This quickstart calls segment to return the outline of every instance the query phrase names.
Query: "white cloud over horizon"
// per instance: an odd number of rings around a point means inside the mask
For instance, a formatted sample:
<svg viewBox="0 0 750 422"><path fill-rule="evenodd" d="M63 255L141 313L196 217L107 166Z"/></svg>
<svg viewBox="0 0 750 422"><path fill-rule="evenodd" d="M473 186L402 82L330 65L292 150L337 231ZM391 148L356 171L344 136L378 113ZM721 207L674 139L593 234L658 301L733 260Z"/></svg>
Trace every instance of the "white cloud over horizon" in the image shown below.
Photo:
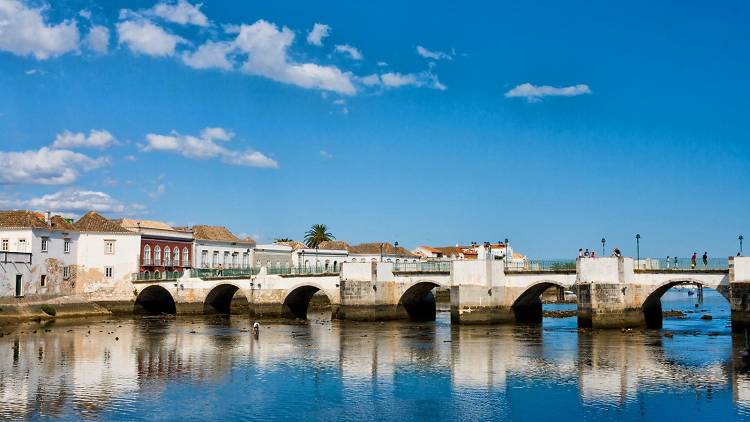
<svg viewBox="0 0 750 422"><path fill-rule="evenodd" d="M117 143L116 138L109 132L105 130L101 130L91 129L88 136L82 132L74 133L66 130L56 136L56 137L52 144L53 148L61 149L82 148L97 148L102 149L113 145Z"/></svg>
<svg viewBox="0 0 750 422"><path fill-rule="evenodd" d="M89 31L89 33L86 38L86 42L89 48L94 51L101 54L107 54L109 47L110 32L108 28L100 25L93 25Z"/></svg>
<svg viewBox="0 0 750 422"><path fill-rule="evenodd" d="M26 208L34 210L46 211L66 215L78 215L90 211L113 214L125 215L146 210L146 207L140 204L127 204L114 198L105 192L79 189L67 189L60 191L27 199L7 198L0 198L0 207Z"/></svg>
<svg viewBox="0 0 750 422"><path fill-rule="evenodd" d="M349 56L351 59L359 61L363 59L363 54L356 48L347 44L335 45L335 51Z"/></svg>
<svg viewBox="0 0 750 422"><path fill-rule="evenodd" d="M134 53L157 57L174 56L177 45L183 43L187 43L186 39L170 33L161 27L148 20L142 19L135 20L126 20L117 23L118 43L124 44Z"/></svg>
<svg viewBox="0 0 750 422"><path fill-rule="evenodd" d="M432 51L425 48L420 45L417 45L416 50L418 55L422 57L434 60L451 60L454 58L450 54L439 51Z"/></svg>
<svg viewBox="0 0 750 422"><path fill-rule="evenodd" d="M33 150L18 152L0 152L0 168L4 168L0 175L0 184L27 184L50 185L61 185L73 183L77 180L81 172L90 171L102 167L110 161L105 157L93 158L86 155L68 150L43 147L38 150Z"/></svg>
<svg viewBox="0 0 750 422"><path fill-rule="evenodd" d="M160 2L147 11L148 14L159 17L170 22L185 25L189 24L201 27L209 26L209 21L205 14L201 13L202 2L194 5L185 0L178 0L176 3Z"/></svg>
<svg viewBox="0 0 750 422"><path fill-rule="evenodd" d="M572 86L562 87L557 87L545 85L540 86L536 86L530 83L523 83L506 92L504 95L507 98L524 98L529 102L540 102L544 97L553 96L561 96L568 97L591 94L593 93L587 84L580 84Z"/></svg>
<svg viewBox="0 0 750 422"><path fill-rule="evenodd" d="M329 25L317 23L315 23L312 29L308 34L306 40L308 44L319 46L323 46L322 40L330 35L331 30Z"/></svg>
<svg viewBox="0 0 750 422"><path fill-rule="evenodd" d="M57 24L48 24L43 14L45 8L29 8L22 2L18 0L0 0L0 50L23 56L32 56L38 60L44 60L62 55L69 52L77 51L80 36L76 22L72 20L65 20Z"/></svg>
<svg viewBox="0 0 750 422"><path fill-rule="evenodd" d="M252 150L231 150L220 144L229 142L234 138L234 134L222 128L205 128L199 136L182 135L174 131L168 135L150 133L146 135L146 144L141 147L142 151L147 152L156 151L177 153L187 158L201 160L219 158L222 162L234 165L264 168L278 168L278 162L260 152Z"/></svg>

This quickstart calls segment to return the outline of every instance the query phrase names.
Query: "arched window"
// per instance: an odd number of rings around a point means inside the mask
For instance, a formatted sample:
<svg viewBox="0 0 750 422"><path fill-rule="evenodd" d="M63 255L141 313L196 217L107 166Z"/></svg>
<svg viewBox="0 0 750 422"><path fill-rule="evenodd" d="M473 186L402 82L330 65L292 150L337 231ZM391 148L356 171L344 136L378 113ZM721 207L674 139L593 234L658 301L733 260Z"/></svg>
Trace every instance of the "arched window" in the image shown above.
<svg viewBox="0 0 750 422"><path fill-rule="evenodd" d="M338 267L338 265L337 261L334 261L333 264L333 270L334 272L337 271Z"/></svg>
<svg viewBox="0 0 750 422"><path fill-rule="evenodd" d="M150 265L151 261L151 249L149 245L145 245L144 247L143 254L143 261L144 265Z"/></svg>
<svg viewBox="0 0 750 422"><path fill-rule="evenodd" d="M183 267L191 265L190 264L190 256L189 249L186 247L184 247L182 253L182 255Z"/></svg>
<svg viewBox="0 0 750 422"><path fill-rule="evenodd" d="M329 259L328 261L327 259L325 262L325 271L328 271L330 263Z"/></svg>
<svg viewBox="0 0 750 422"><path fill-rule="evenodd" d="M171 265L171 251L169 247L166 247L164 250L164 265L167 266Z"/></svg>
<svg viewBox="0 0 750 422"><path fill-rule="evenodd" d="M174 257L173 255L174 260L174 264L175 266L179 266L180 264L180 251L178 247L174 248Z"/></svg>
<svg viewBox="0 0 750 422"><path fill-rule="evenodd" d="M365 258L362 258L361 257L360 262L364 263L365 262Z"/></svg>
<svg viewBox="0 0 750 422"><path fill-rule="evenodd" d="M157 244L154 249L154 265L161 265L161 249ZM155 276L156 278L156 273Z"/></svg>
<svg viewBox="0 0 750 422"><path fill-rule="evenodd" d="M396 259L395 262L395 263L399 263L400 261L400 259Z"/></svg>
<svg viewBox="0 0 750 422"><path fill-rule="evenodd" d="M144 274L144 278L147 280L151 279L150 278L150 273L149 271L145 271Z"/></svg>
<svg viewBox="0 0 750 422"><path fill-rule="evenodd" d="M154 279L159 279L161 278L161 274L157 269L154 273Z"/></svg>
<svg viewBox="0 0 750 422"><path fill-rule="evenodd" d="M391 259L392 258L388 258L386 262L390 263L391 261L392 263Z"/></svg>
<svg viewBox="0 0 750 422"><path fill-rule="evenodd" d="M304 268L307 269L311 268L310 267L310 262L309 260L305 260L304 264Z"/></svg>
<svg viewBox="0 0 750 422"><path fill-rule="evenodd" d="M372 262L377 262L376 258L372 258L371 261Z"/></svg>

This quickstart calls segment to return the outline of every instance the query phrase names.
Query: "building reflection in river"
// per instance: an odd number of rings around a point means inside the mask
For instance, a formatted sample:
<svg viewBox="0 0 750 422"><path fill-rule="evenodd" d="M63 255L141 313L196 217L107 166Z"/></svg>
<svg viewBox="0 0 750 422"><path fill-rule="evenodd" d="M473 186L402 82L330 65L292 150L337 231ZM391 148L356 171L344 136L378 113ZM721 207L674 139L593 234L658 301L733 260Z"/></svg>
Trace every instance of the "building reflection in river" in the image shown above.
<svg viewBox="0 0 750 422"><path fill-rule="evenodd" d="M280 366L289 367L311 379L336 379L342 396L359 397L376 389L379 394L396 394L395 386L407 378L447 384L451 390L490 391L505 402L511 401L510 385L550 385L560 389L576 391L582 406L621 406L637 401L639 394L680 390L700 396L731 388L733 400L742 411L750 411L750 376L738 356L743 338L728 336L683 336L665 340L658 332L578 332L574 329L545 330L541 327L517 326L485 327L452 326L441 318L435 323L344 323L313 319L306 323L264 323L259 340L254 340L250 333L251 321L242 318L216 319L160 319L104 320L48 325L24 325L11 330L5 326L0 343L0 419L45 416L75 419L97 417L110 408L123 415L138 411L141 397L161 396L171 385L183 383L209 385L221 384L245 368L251 368L259 383L273 375ZM715 341L710 359L696 363L684 348L692 342Z"/></svg>

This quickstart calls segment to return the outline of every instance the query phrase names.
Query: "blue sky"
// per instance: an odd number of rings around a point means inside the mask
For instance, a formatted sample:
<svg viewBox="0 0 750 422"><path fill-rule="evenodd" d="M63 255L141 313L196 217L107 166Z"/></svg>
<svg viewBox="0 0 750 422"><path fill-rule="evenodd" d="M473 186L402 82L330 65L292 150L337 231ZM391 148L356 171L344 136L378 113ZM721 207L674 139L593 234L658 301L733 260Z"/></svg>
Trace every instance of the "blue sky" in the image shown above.
<svg viewBox="0 0 750 422"><path fill-rule="evenodd" d="M337 238L350 242L397 241L411 248L420 244L443 245L509 238L517 249L533 257L566 257L583 247L599 248L601 238L633 255L635 232L642 234L642 255L688 255L695 249L723 257L737 252L737 234L747 232L750 204L749 133L750 5L737 1L708 6L703 2L629 2L625 4L578 2L478 2L464 7L451 2L278 2L165 1L112 2L0 0L0 208L50 209L76 215L91 207L111 216L131 215L183 224L217 224L268 242L275 237L299 238L312 223L327 223Z"/></svg>

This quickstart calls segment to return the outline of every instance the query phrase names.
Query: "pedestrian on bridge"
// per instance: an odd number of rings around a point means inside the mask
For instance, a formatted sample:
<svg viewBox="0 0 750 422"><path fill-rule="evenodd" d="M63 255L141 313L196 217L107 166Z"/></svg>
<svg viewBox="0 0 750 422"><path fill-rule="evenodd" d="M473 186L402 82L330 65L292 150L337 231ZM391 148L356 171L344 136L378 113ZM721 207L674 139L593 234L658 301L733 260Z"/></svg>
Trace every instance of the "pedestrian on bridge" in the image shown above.
<svg viewBox="0 0 750 422"><path fill-rule="evenodd" d="M677 269L678 267L678 258L676 255L673 259L674 264L674 268Z"/></svg>
<svg viewBox="0 0 750 422"><path fill-rule="evenodd" d="M584 257L583 248L579 248L578 256L579 258L583 258Z"/></svg>
<svg viewBox="0 0 750 422"><path fill-rule="evenodd" d="M584 253L584 257L588 258L589 256L590 258L590 253L588 248L586 248Z"/></svg>
<svg viewBox="0 0 750 422"><path fill-rule="evenodd" d="M691 258L691 269L695 269L697 264L697 252L694 252Z"/></svg>
<svg viewBox="0 0 750 422"><path fill-rule="evenodd" d="M667 256L666 259L666 268L669 269L670 269L671 262L670 257L671 256Z"/></svg>
<svg viewBox="0 0 750 422"><path fill-rule="evenodd" d="M703 263L704 269L706 269L708 264L708 256L707 251L704 251L704 253L702 257L702 261Z"/></svg>

